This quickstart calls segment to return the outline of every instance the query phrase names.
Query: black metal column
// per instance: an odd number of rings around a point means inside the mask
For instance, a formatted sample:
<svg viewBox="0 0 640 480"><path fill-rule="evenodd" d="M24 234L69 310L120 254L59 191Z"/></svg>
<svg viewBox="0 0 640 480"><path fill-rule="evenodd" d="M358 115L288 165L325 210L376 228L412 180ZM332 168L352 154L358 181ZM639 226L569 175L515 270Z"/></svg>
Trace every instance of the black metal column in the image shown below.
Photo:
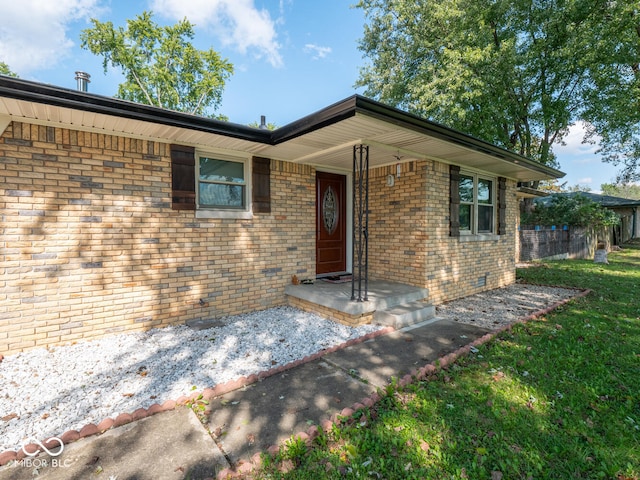
<svg viewBox="0 0 640 480"><path fill-rule="evenodd" d="M369 180L369 147L362 145L353 146L353 186L352 190L353 200L353 227L352 256L353 262L352 293L351 300L360 302L368 300L368 202Z"/></svg>

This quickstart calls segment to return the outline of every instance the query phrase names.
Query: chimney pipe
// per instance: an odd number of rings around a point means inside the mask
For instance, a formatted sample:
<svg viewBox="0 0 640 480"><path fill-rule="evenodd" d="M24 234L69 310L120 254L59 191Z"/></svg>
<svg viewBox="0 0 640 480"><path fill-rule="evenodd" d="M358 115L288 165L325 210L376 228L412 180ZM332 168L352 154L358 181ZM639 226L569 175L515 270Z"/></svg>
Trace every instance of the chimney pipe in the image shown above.
<svg viewBox="0 0 640 480"><path fill-rule="evenodd" d="M76 75L75 79L77 80L77 90L83 92L88 92L88 83L90 83L90 74L87 73L82 71L75 71Z"/></svg>
<svg viewBox="0 0 640 480"><path fill-rule="evenodd" d="M266 122L266 116L262 115L261 114L260 120L260 124L259 128L263 130L269 129L268 128Z"/></svg>

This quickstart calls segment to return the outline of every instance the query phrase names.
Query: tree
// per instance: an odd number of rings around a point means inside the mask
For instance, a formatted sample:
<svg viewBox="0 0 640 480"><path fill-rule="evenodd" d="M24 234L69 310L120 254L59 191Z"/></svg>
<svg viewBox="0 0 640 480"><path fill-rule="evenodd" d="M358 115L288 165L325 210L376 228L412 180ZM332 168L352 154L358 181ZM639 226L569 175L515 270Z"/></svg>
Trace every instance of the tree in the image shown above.
<svg viewBox="0 0 640 480"><path fill-rule="evenodd" d="M272 131L277 129L278 127L277 125L271 122L270 122L266 124L266 129ZM261 128L261 124L257 122L252 122L247 125L250 127L259 129Z"/></svg>
<svg viewBox="0 0 640 480"><path fill-rule="evenodd" d="M233 65L212 49L206 50L197 50L190 41L194 38L194 27L186 18L172 26L160 26L152 21L153 12L144 12L132 20L127 20L127 28L115 28L111 22L101 22L92 18L93 27L81 32L81 46L95 54L103 57L103 66L106 74L109 66L122 68L126 81L120 85L117 94L118 98L198 115L210 114L219 107L225 82L233 72Z"/></svg>
<svg viewBox="0 0 640 480"><path fill-rule="evenodd" d="M568 192L591 192L592 188L587 185L580 184L576 184L571 186L566 187L565 191Z"/></svg>
<svg viewBox="0 0 640 480"><path fill-rule="evenodd" d="M4 75L14 77L18 77L18 75L10 70L10 67L5 63L1 61L0 62L0 75Z"/></svg>
<svg viewBox="0 0 640 480"><path fill-rule="evenodd" d="M606 103L607 96L598 96L598 90L605 87L608 96L613 97L623 80L630 81L630 73L639 62L637 41L634 54L626 34L616 39L617 28L631 29L631 23L618 18L636 10L618 4L638 3L606 0L554 0L542 1L520 0L411 0L360 0L357 6L365 11L366 24L359 48L370 61L361 70L357 85L365 87L367 95L413 112L549 165L557 165L551 146L560 142L571 124L580 119L587 119L600 136L619 128L604 108L596 109ZM600 70L602 66L624 70L624 74L609 76ZM610 51L624 50L619 55L625 62L612 58ZM607 41L606 45L593 49L599 38Z"/></svg>
<svg viewBox="0 0 640 480"><path fill-rule="evenodd" d="M585 61L598 66L590 71L591 87L586 98L586 111L584 117L589 126L589 139L599 142L601 149L597 152L602 154L604 160L622 168L617 179L619 183L626 183L640 179L640 6L637 0L630 1L608 1L606 15L599 21L592 24L591 48Z"/></svg>
<svg viewBox="0 0 640 480"><path fill-rule="evenodd" d="M601 187L602 193L605 195L614 196L629 199L636 200L640 200L640 185L627 183L628 184L602 184Z"/></svg>
<svg viewBox="0 0 640 480"><path fill-rule="evenodd" d="M522 225L568 225L598 227L616 225L620 223L620 217L614 212L593 201L581 194L575 195L557 195L551 198L550 202L546 204L537 201L533 212L523 214L521 221Z"/></svg>

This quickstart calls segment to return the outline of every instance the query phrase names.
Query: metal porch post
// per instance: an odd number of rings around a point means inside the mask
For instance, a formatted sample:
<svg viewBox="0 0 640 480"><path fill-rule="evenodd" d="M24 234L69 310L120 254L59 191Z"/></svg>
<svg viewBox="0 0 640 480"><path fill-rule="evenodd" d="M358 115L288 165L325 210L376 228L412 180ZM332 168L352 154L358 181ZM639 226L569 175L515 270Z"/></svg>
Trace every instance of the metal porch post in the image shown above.
<svg viewBox="0 0 640 480"><path fill-rule="evenodd" d="M369 179L369 147L364 145L353 146L353 186L352 190L353 200L353 226L352 257L353 261L352 290L351 300L360 302L368 300L368 201Z"/></svg>

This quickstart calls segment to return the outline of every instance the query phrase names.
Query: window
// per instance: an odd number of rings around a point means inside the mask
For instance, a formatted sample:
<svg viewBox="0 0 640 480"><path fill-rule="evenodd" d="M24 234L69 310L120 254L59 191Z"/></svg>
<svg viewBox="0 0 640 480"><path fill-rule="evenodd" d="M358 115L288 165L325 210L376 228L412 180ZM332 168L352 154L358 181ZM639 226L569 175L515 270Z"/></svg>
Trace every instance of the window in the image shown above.
<svg viewBox="0 0 640 480"><path fill-rule="evenodd" d="M471 234L489 234L494 233L495 214L494 189L494 180L478 177L479 175L463 173L459 175L458 190L460 204L459 209L459 226L460 232Z"/></svg>
<svg viewBox="0 0 640 480"><path fill-rule="evenodd" d="M268 158L253 157L252 160L195 151L194 147L179 145L171 145L172 205L173 210L196 210L196 218L221 218L252 219L253 213L266 214L271 212L270 174L272 161Z"/></svg>
<svg viewBox="0 0 640 480"><path fill-rule="evenodd" d="M199 209L211 209L235 211L248 211L247 172L247 162L243 160L236 160L226 159L199 154L197 165L197 203Z"/></svg>

